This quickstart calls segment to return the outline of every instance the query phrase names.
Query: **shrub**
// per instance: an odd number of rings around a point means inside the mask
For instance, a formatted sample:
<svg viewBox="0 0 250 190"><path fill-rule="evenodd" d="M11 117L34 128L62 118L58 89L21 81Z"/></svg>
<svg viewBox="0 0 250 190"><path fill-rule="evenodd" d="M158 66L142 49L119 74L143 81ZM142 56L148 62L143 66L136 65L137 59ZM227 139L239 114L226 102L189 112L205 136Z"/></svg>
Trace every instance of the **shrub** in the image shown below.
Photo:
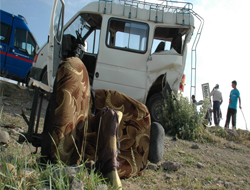
<svg viewBox="0 0 250 190"><path fill-rule="evenodd" d="M204 102L203 106L201 106L199 111L197 111L197 108L195 104L189 102L188 98L182 96L182 94L178 94L178 98L175 98L173 94L168 94L166 99L164 101L162 114L160 116L161 122L163 125L166 134L172 135L182 139L191 140L195 140L199 138L202 138L202 123L203 121L208 108L208 99Z"/></svg>
<svg viewBox="0 0 250 190"><path fill-rule="evenodd" d="M243 144L249 147L250 147L250 132L246 130L240 130L242 129L234 130L230 129L226 130L220 127L209 127L208 130L209 133L214 135L215 136L225 139L229 141L232 141Z"/></svg>

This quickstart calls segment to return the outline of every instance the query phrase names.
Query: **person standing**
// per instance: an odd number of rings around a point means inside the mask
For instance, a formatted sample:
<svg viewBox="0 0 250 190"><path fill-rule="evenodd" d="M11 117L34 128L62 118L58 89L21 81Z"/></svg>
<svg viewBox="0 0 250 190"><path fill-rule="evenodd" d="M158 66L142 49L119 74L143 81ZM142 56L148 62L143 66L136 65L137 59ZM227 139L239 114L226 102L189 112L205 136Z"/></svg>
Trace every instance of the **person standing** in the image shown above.
<svg viewBox="0 0 250 190"><path fill-rule="evenodd" d="M232 85L233 91L232 89L230 93L229 104L227 113L227 117L225 125L225 129L229 129L229 125L231 116L232 116L232 128L236 129L236 122L237 106L237 101L239 98L239 107L241 110L241 102L240 93L238 89L236 88L237 84L236 80L232 81Z"/></svg>
<svg viewBox="0 0 250 190"><path fill-rule="evenodd" d="M216 86L215 86L210 94L210 96L213 96L213 108L214 122L216 126L219 126L220 120L220 105L221 105L223 101L222 94L219 90L219 86L217 83Z"/></svg>
<svg viewBox="0 0 250 190"><path fill-rule="evenodd" d="M195 98L195 95L192 95L191 99L192 99L193 104L197 105L197 102Z"/></svg>

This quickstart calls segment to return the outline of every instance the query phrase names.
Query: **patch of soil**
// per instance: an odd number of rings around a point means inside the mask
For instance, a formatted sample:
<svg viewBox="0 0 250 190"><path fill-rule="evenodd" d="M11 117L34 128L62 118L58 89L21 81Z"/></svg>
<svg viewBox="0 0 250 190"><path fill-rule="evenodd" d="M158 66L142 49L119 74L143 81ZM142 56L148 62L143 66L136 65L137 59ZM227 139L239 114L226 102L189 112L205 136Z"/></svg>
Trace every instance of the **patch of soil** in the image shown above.
<svg viewBox="0 0 250 190"><path fill-rule="evenodd" d="M225 131L222 130L210 128L211 140L212 138L214 143L207 144L197 143L198 147L197 149L192 148L194 143L189 141L175 139L172 137L166 136L164 142L164 158L161 162L168 161L173 161L179 163L182 167L177 171L158 169L157 171L150 169L143 171L143 175L139 177L126 179L122 180L123 189L241 189L250 189L250 161L249 157L250 153L250 141L247 141L249 144L245 144L240 135L247 136L246 131L228 131L225 137L230 137L228 141L226 138L220 138L215 135ZM30 115L33 100L34 90L21 86L3 81L0 81L0 90L1 94L0 99L0 105L1 115L0 124L1 122L0 130L6 130L5 125L9 125L7 131L10 133L11 139L7 147L0 147L4 150L0 150L0 152L6 157L10 156L12 149L13 151L22 150L23 145L15 143L18 136L11 133L11 127L23 129L26 133L27 127L22 117L16 117L16 115L21 114L21 109L25 108L27 117ZM43 121L45 115L48 102L45 98L41 113L41 117ZM25 153L30 153L35 151L35 148L28 144L24 148ZM4 117L2 117L2 113L5 113ZM18 155L23 156L23 152Z"/></svg>
<svg viewBox="0 0 250 190"><path fill-rule="evenodd" d="M24 86L22 86L8 82L4 81L0 81L0 106L1 108L3 113L13 114L12 115L20 114L22 113L21 109L25 111L25 115L30 116L33 100L34 93L34 89L31 89ZM43 98L43 105L41 111L41 117L44 118L46 111L48 103L48 100L45 98Z"/></svg>

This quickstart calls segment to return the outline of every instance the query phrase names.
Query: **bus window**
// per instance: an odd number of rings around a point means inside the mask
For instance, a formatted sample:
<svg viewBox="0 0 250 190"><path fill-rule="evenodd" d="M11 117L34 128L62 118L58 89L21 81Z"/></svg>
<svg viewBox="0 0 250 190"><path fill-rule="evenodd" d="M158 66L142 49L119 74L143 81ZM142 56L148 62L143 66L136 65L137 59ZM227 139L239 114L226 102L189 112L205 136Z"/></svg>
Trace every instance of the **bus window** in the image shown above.
<svg viewBox="0 0 250 190"><path fill-rule="evenodd" d="M16 28L15 33L14 46L21 51L25 53L26 53L25 51L26 35L26 31L18 28Z"/></svg>
<svg viewBox="0 0 250 190"><path fill-rule="evenodd" d="M29 31L28 34L27 41L27 45L26 49L29 55L33 57L35 56L35 53L36 43L33 37Z"/></svg>
<svg viewBox="0 0 250 190"><path fill-rule="evenodd" d="M149 28L147 24L145 23L136 22L128 20L116 19L112 18L109 23L109 26L108 30L109 32L107 36L107 43L108 47L116 48L121 49L132 51L143 52L141 53L146 52L147 48L147 44Z"/></svg>
<svg viewBox="0 0 250 190"><path fill-rule="evenodd" d="M100 33L101 19L102 19L100 15L96 14L81 14L70 24L64 32L64 36L65 35L69 34L77 38L76 31L79 33L86 43L85 44L85 51L92 54L97 54L98 52L99 43ZM91 19L94 18L93 20Z"/></svg>
<svg viewBox="0 0 250 190"><path fill-rule="evenodd" d="M88 36L86 40L87 44L88 48L87 46L87 52L89 53L96 54L98 53L99 41L100 35L100 31L101 30L97 29L93 31L92 32L89 36Z"/></svg>
<svg viewBox="0 0 250 190"><path fill-rule="evenodd" d="M164 49L161 50L166 52L172 49L172 48L177 52L182 55L183 43L186 36L187 30L186 28L175 28L161 27L157 27L155 30L152 48L151 50L151 54L155 53L160 43L163 42L165 43L165 45Z"/></svg>
<svg viewBox="0 0 250 190"><path fill-rule="evenodd" d="M68 27L64 32L64 36L65 35L69 34L73 36L77 39L76 31L78 31L82 38L83 37L89 32L89 31L91 27L81 16L78 16Z"/></svg>
<svg viewBox="0 0 250 190"><path fill-rule="evenodd" d="M10 35L11 26L3 23L0 23L0 42L6 43L7 44L9 43L9 39Z"/></svg>
<svg viewBox="0 0 250 190"><path fill-rule="evenodd" d="M61 39L62 32L61 31L63 27L63 12L64 8L62 3L60 2L62 1L58 1L58 4L56 8L54 20L54 33L56 37L57 42L60 43Z"/></svg>
<svg viewBox="0 0 250 190"><path fill-rule="evenodd" d="M31 32L26 31L22 29L16 28L15 33L14 46L21 51L27 55L34 57L35 53L35 51L36 43L34 39L30 33Z"/></svg>

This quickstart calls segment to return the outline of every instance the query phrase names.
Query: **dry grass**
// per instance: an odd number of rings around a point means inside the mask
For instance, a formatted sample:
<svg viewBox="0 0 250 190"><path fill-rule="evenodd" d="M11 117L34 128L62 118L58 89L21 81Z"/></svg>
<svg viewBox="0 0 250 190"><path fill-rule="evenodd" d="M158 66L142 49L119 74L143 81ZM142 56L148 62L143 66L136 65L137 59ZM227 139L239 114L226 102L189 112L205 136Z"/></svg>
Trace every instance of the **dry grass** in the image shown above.
<svg viewBox="0 0 250 190"><path fill-rule="evenodd" d="M230 181L231 189L250 189L250 161L249 157L250 153L250 134L243 131L228 132L220 128L206 128L208 129L203 131L203 142L197 142L199 149L192 149L193 142L182 140L173 140L173 138L169 136L165 136L165 144L164 161L171 161L178 162L182 167L177 171L166 170L160 169L156 171L152 170L144 170L142 176L122 180L123 189L155 189L227 189L225 183ZM14 113L20 114L20 112L15 112L23 105L30 106L32 101L30 92L24 98L23 102L18 103L18 99L12 97L13 91L9 91L7 95L5 101L11 102L14 101L10 106L4 106L0 116L0 130L11 130L7 127L21 128L25 131L27 131L27 125L22 118ZM35 164L37 156L29 157L30 153L34 151L34 147L32 145L28 144L19 145L16 141L19 135L16 134L11 134L11 141L7 146L1 147L1 157L7 158L11 157L17 160L25 160ZM86 187L93 188L93 184L100 183L101 180L96 176L85 177L84 171L79 175L81 179L86 180ZM42 186L40 181L42 181L51 174L48 172L43 173L43 178L36 179L34 186L38 188ZM23 90L27 93L26 89L24 89L17 87L13 87L15 94L17 89ZM204 167L200 168L196 166L198 162L202 163ZM179 152L184 150L184 154ZM43 119L41 119L41 124L42 126ZM15 109L10 107L14 105ZM170 175L172 178L166 177Z"/></svg>
<svg viewBox="0 0 250 190"><path fill-rule="evenodd" d="M250 162L249 157L250 149L244 145L230 141L217 137L214 144L208 144L198 143L200 149L192 149L191 146L195 143L183 140L172 141L172 137L165 137L165 147L164 160L178 162L182 166L177 172L164 170L161 169L157 171L147 170L144 172L143 177L139 177L135 179L124 180L123 182L127 189L204 189L224 189L225 182L231 182L233 189L250 189ZM203 168L196 167L198 162L204 164ZM167 179L166 174L170 175L172 179ZM178 152L183 150L185 154Z"/></svg>

